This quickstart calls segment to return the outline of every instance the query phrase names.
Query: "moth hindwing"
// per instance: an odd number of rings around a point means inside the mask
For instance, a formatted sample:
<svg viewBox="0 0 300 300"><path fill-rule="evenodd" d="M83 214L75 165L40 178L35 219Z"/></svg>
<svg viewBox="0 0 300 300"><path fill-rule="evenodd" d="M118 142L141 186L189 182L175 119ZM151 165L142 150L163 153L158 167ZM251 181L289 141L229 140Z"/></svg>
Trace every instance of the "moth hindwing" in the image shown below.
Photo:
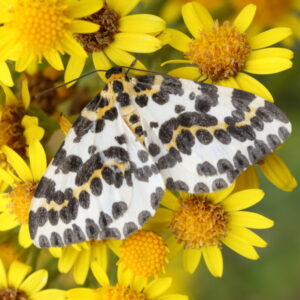
<svg viewBox="0 0 300 300"><path fill-rule="evenodd" d="M107 71L108 82L106 86L83 110L50 164L38 186L30 208L29 223L31 237L37 247L50 247L61 246L93 239L99 240L110 238L122 239L140 228L154 213L159 204L165 188L193 193L209 193L225 188L244 170L250 165L256 163L282 143L290 134L291 126L285 115L273 104L257 96L239 90L160 75L151 75L129 78L123 74L119 67Z"/></svg>

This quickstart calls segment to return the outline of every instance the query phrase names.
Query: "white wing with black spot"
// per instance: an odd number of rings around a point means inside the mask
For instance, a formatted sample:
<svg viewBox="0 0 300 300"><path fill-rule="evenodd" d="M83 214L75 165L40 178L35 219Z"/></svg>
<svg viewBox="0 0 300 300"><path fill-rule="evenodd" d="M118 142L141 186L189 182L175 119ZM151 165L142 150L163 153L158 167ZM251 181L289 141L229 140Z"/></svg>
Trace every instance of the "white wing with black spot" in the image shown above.
<svg viewBox="0 0 300 300"><path fill-rule="evenodd" d="M165 76L155 75L157 76L141 76L131 79L132 83L137 94L133 102L141 118L142 125L147 134L145 140L146 147L156 163L164 179L167 188L173 190L180 190L192 193L213 192L225 188L244 170L250 165L256 163L286 140L291 131L291 125L282 111L273 104L255 95L240 90Z"/></svg>
<svg viewBox="0 0 300 300"><path fill-rule="evenodd" d="M43 248L61 246L85 241L91 239L102 239L111 238L122 239L139 228L155 211L163 194L164 184L161 176L151 156L147 153L142 145L138 142L121 117L118 108L110 104L106 97L100 94L88 104L79 117L52 161L38 186L30 209L29 222L31 238L36 246Z"/></svg>

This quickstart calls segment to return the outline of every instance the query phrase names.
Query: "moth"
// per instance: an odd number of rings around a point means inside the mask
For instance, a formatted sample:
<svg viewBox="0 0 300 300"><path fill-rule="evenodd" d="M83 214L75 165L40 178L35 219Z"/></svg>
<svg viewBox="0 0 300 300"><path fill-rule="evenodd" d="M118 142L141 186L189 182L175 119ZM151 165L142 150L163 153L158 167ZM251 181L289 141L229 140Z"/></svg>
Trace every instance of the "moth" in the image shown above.
<svg viewBox="0 0 300 300"><path fill-rule="evenodd" d="M253 94L235 89L161 75L148 75L129 78L119 66L106 71L107 84L101 92L87 104L66 137L38 185L30 207L29 221L30 235L35 245L40 248L59 247L92 239L101 240L109 238L123 239L140 228L156 212L165 189L195 193L211 193L225 188L231 184L239 174L249 166L256 163L285 141L291 131L291 125L283 112L273 104Z"/></svg>

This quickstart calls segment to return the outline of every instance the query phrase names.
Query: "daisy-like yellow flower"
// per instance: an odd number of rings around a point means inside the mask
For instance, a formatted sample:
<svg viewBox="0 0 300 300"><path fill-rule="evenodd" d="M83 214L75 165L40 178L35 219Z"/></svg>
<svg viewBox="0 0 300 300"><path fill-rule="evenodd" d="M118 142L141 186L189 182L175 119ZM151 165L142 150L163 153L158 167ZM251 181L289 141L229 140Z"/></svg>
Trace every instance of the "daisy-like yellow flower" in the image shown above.
<svg viewBox="0 0 300 300"><path fill-rule="evenodd" d="M161 17L169 23L173 22L179 19L181 14L181 6L188 2L191 2L191 0L166 0L161 10ZM215 11L215 10L220 8L224 3L223 1L219 0L198 0L196 1L202 4L210 11Z"/></svg>
<svg viewBox="0 0 300 300"><path fill-rule="evenodd" d="M172 29L167 30L173 35L170 45L176 49L184 53L185 60L173 60L163 63L182 63L188 65L183 67L172 70L169 74L174 76L181 77L193 80L204 80L209 83L241 89L258 95L268 100L273 101L272 96L266 87L247 73L258 74L270 74L279 72L288 69L292 66L291 58L293 57L293 53L290 49L275 47L269 47L291 35L290 28L282 27L274 28L251 37L246 32L250 25L254 17L256 9L255 5L247 5L235 19L233 23L226 21L221 25L216 21L215 23L205 7L196 2L192 2L185 4L182 8L182 16L187 27L193 37L191 38L178 30Z"/></svg>
<svg viewBox="0 0 300 300"><path fill-rule="evenodd" d="M262 28L274 26L287 26L291 28L295 36L299 39L300 37L300 21L299 17L300 7L300 1L298 0L241 0L231 0L234 7L237 11L241 9L246 5L251 3L257 6L257 13L255 17L254 22L257 26L257 27Z"/></svg>
<svg viewBox="0 0 300 300"><path fill-rule="evenodd" d="M11 188L9 192L2 193L0 197L0 231L6 231L20 226L19 233L19 244L25 248L29 247L32 243L29 232L28 220L30 205L33 196L38 183L46 169L47 164L46 155L42 146L39 141L35 140L28 146L28 151L30 164L28 166L21 156L8 146L2 146L1 149L6 156L8 162L14 171L6 170L0 167L0 180L3 180Z"/></svg>
<svg viewBox="0 0 300 300"><path fill-rule="evenodd" d="M150 53L162 48L162 43L157 36L165 29L165 21L155 15L147 14L142 14L128 15L137 5L142 0L107 0L104 4L103 8L85 19L100 25L100 29L96 32L91 34L77 34L75 38L80 42L87 53L92 55L93 62L96 69L106 70L112 67L112 62L118 65L125 66L131 65L136 58L128 52L139 53ZM74 55L69 60L65 75L66 82L78 77L81 73L86 62L86 57ZM137 68L145 69L145 67L139 60L133 65ZM99 72L99 76L105 81L105 76L104 72Z"/></svg>
<svg viewBox="0 0 300 300"><path fill-rule="evenodd" d="M162 237L154 232L150 231L140 230L126 238L120 247L119 255L119 259L117 263L122 271L127 271L133 276L138 277L142 280L146 281L153 276L157 279L159 272L165 272L165 266L168 262L167 256L169 252L168 248Z"/></svg>
<svg viewBox="0 0 300 300"><path fill-rule="evenodd" d="M150 282L148 284L135 278L135 279L132 278L130 272L122 272L118 268L118 283L115 285L111 285L108 276L98 263L94 262L92 264L92 271L94 275L101 287L97 289L80 288L68 290L67 293L68 299L73 300L79 300L83 299L96 300L135 300L188 300L187 296L178 294L164 295L171 285L173 280L170 277L160 278Z"/></svg>
<svg viewBox="0 0 300 300"><path fill-rule="evenodd" d="M193 194L179 193L179 199L169 191L166 191L161 203L166 208L159 208L156 215L150 221L152 228L163 228L172 233L166 241L169 246L171 253L176 253L181 250L183 251L183 262L185 271L192 273L196 270L202 256L211 274L217 277L221 277L223 273L223 261L221 249L222 243L239 254L249 259L258 259L259 257L254 247L265 247L267 244L264 240L248 228L260 229L272 227L273 221L254 212L245 211L243 210L261 201L264 195L263 191L259 189L251 189L232 193L234 187L234 183L229 187L219 192L208 194Z"/></svg>
<svg viewBox="0 0 300 300"><path fill-rule="evenodd" d="M0 299L8 300L12 299L21 300L49 300L51 299L62 300L66 299L65 292L61 290L55 289L43 289L47 283L48 277L48 271L42 269L34 272L30 274L31 270L31 266L15 261L12 263L7 272L1 259L0 260Z"/></svg>
<svg viewBox="0 0 300 300"><path fill-rule="evenodd" d="M106 270L108 262L108 250L110 249L116 252L121 242L118 240L108 239L103 241L99 241L93 240L86 242L75 244L60 248L50 248L49 251L53 256L58 258L58 270L62 273L69 273L73 268L73 272L72 272L74 280L77 284L84 284L85 281L92 263L96 261L100 264L103 269Z"/></svg>
<svg viewBox="0 0 300 300"><path fill-rule="evenodd" d="M99 27L98 25L79 19L97 11L103 6L102 0L83 0L79 1L75 0L1 0L0 21L3 25L0 29L0 56L16 61L16 70L20 72L24 71L29 65L35 62L41 62L43 56L51 66L58 70L62 70L64 67L61 58L61 54L67 53L71 55L75 55L84 57L87 55L78 42L73 37L73 33L88 33L97 31Z"/></svg>

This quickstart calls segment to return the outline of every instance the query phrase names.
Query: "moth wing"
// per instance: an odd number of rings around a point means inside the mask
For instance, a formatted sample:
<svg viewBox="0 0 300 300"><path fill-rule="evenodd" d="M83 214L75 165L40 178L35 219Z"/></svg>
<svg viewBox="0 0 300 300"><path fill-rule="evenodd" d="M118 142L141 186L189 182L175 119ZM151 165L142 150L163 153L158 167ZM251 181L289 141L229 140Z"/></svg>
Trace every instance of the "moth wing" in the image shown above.
<svg viewBox="0 0 300 300"><path fill-rule="evenodd" d="M192 193L213 192L225 188L244 170L250 165L256 163L286 140L291 131L291 125L282 111L273 104L255 95L240 90L165 76L157 75L153 76L140 76L132 79L132 83L136 92L135 100L133 102L142 119L143 128L147 133L145 144L156 163L165 181L166 187L173 190L180 190Z"/></svg>
<svg viewBox="0 0 300 300"><path fill-rule="evenodd" d="M163 193L164 183L152 159L124 123L117 108L108 106L104 97L99 95L88 104L72 127L59 150L54 157L38 186L30 208L29 223L31 237L35 245L42 248L61 246L85 241L91 239L99 240L109 238L121 239L139 228L155 212ZM102 117L98 118L101 111Z"/></svg>

